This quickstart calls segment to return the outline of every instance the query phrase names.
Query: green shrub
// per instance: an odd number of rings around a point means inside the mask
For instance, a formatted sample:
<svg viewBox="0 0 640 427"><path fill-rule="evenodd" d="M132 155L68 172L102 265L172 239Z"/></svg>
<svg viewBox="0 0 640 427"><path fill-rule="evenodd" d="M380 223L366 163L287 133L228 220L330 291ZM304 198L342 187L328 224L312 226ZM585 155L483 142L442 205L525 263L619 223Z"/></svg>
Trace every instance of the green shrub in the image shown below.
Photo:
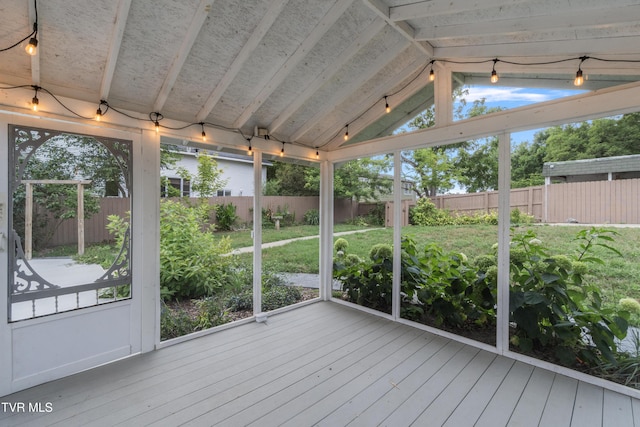
<svg viewBox="0 0 640 427"><path fill-rule="evenodd" d="M319 214L319 210L317 209L310 209L304 214L303 218L304 224L309 225L319 225L320 221Z"/></svg>
<svg viewBox="0 0 640 427"><path fill-rule="evenodd" d="M534 216L527 214L529 213L522 212L517 208L510 211L510 220L512 225L530 224L534 222L535 220Z"/></svg>
<svg viewBox="0 0 640 427"><path fill-rule="evenodd" d="M232 295L226 298L224 302L224 306L233 312L251 310L253 306L253 295L251 291L241 293Z"/></svg>
<svg viewBox="0 0 640 427"><path fill-rule="evenodd" d="M239 217L236 212L236 206L231 203L227 204L216 205L216 220L218 228L223 231L231 231Z"/></svg>
<svg viewBox="0 0 640 427"><path fill-rule="evenodd" d="M631 298L622 298L619 302L620 309L628 312L632 315L640 316L640 303L638 300Z"/></svg>
<svg viewBox="0 0 640 427"><path fill-rule="evenodd" d="M220 256L230 251L230 243L228 237L216 240L211 227L204 220L204 211L208 208L201 204L194 206L189 206L178 201L163 200L160 205L160 236L161 240L160 251L160 260L161 268L160 275L161 295L165 298L169 297L177 299L190 298L197 298L214 295L226 282L228 273L231 269L232 257Z"/></svg>
<svg viewBox="0 0 640 427"><path fill-rule="evenodd" d="M569 366L595 367L604 363L616 363L616 339L623 339L626 335L629 313L602 308L599 288L584 282L582 275L571 269L574 263L564 256L551 257L544 245L536 237L532 230L514 235L511 265L510 320L516 326L510 342L525 352L551 353L557 362ZM600 240L611 241L614 231L593 228L578 232L576 239L579 243L575 258L577 262L603 262L590 253L593 246L600 246L618 252ZM517 258L513 256L514 249L518 254Z"/></svg>
<svg viewBox="0 0 640 427"><path fill-rule="evenodd" d="M334 243L334 249L336 252L340 252L346 253L346 251L349 245L347 240L343 238L338 238Z"/></svg>
<svg viewBox="0 0 640 427"><path fill-rule="evenodd" d="M391 245L382 243L378 244L375 244L370 250L369 254L369 258L373 261L380 259L387 259L391 260L393 257L393 249Z"/></svg>
<svg viewBox="0 0 640 427"><path fill-rule="evenodd" d="M216 297L208 297L196 301L195 304L198 310L198 315L195 327L195 330L202 330L217 326L222 324L227 323L231 320L220 299Z"/></svg>
<svg viewBox="0 0 640 427"><path fill-rule="evenodd" d="M495 256L486 254L477 256L473 261L473 264L478 270L486 272L488 268L498 265Z"/></svg>
<svg viewBox="0 0 640 427"><path fill-rule="evenodd" d="M168 307L165 303L161 301L161 317L160 321L161 331L161 339L165 340L185 335L193 332L196 326L196 322L190 317L186 310L180 309L174 310Z"/></svg>
<svg viewBox="0 0 640 427"><path fill-rule="evenodd" d="M270 311L293 304L301 300L302 296L299 287L283 285L273 285L263 289L262 302L262 311Z"/></svg>
<svg viewBox="0 0 640 427"><path fill-rule="evenodd" d="M385 203L377 203L374 208L369 211L363 218L364 222L368 223L368 225L377 226L385 226Z"/></svg>

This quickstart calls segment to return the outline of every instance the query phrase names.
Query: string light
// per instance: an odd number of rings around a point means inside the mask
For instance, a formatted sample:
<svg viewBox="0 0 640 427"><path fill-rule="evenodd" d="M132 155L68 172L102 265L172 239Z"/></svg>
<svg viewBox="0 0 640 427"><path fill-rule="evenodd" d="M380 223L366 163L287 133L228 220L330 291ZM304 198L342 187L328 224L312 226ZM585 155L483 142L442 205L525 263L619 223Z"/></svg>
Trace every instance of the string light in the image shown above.
<svg viewBox="0 0 640 427"><path fill-rule="evenodd" d="M36 55L37 51L37 47L38 43L37 38L33 37L29 39L29 42L25 48L26 53L32 56ZM36 25L34 22L34 26Z"/></svg>
<svg viewBox="0 0 640 427"><path fill-rule="evenodd" d="M346 131L343 138L345 142L346 141L349 139L349 134L348 130L349 124L346 124Z"/></svg>
<svg viewBox="0 0 640 427"><path fill-rule="evenodd" d="M251 143L251 139L249 138L247 138L248 143L248 147L247 154L251 156L252 155L253 155L252 147Z"/></svg>
<svg viewBox="0 0 640 427"><path fill-rule="evenodd" d="M435 60L431 60L429 64L431 68L429 74L429 81L433 82L434 80L435 82L435 73L433 67L434 62L435 64Z"/></svg>
<svg viewBox="0 0 640 427"><path fill-rule="evenodd" d="M283 141L282 144L282 148L280 153L280 157L283 157L284 155L284 147L285 143Z"/></svg>
<svg viewBox="0 0 640 427"><path fill-rule="evenodd" d="M316 159L319 159L320 155L319 157L319 152L317 146L316 149L316 155L315 153Z"/></svg>
<svg viewBox="0 0 640 427"><path fill-rule="evenodd" d="M583 72L581 68L582 63L589 57L584 56L580 58L581 60L578 69L576 73L576 76L574 80L574 85L576 86L580 86L584 83Z"/></svg>
<svg viewBox="0 0 640 427"><path fill-rule="evenodd" d="M33 87L35 90L35 94L33 98L32 99L32 104L31 102L33 112L37 112L39 107L38 90L41 88L37 86L33 86Z"/></svg>
<svg viewBox="0 0 640 427"><path fill-rule="evenodd" d="M387 96L384 96L385 104L385 109L386 113L390 113L391 111L391 109L389 105L387 100Z"/></svg>
<svg viewBox="0 0 640 427"><path fill-rule="evenodd" d="M164 118L162 114L158 112L153 112L149 114L149 120L153 122L154 124L156 133L159 133L160 129L160 121Z"/></svg>
<svg viewBox="0 0 640 427"><path fill-rule="evenodd" d="M206 142L206 135L204 126L204 122L200 122L200 123L202 130L202 141L205 142Z"/></svg>
<svg viewBox="0 0 640 427"><path fill-rule="evenodd" d="M492 69L490 81L494 84L498 82L499 78L495 69L495 66L498 61L497 57L496 59L493 60L493 69Z"/></svg>

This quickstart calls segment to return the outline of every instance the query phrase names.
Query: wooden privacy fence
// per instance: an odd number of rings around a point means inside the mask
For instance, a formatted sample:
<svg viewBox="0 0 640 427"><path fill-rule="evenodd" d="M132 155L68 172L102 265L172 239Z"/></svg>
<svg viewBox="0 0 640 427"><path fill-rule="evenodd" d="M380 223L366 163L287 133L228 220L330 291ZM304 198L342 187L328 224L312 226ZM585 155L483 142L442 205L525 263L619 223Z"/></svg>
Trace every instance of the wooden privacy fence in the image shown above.
<svg viewBox="0 0 640 427"><path fill-rule="evenodd" d="M85 237L85 243L96 243L113 240L113 236L107 231L108 216L113 214L124 217L130 209L130 198L101 198L99 202L99 211L90 217L84 219ZM278 212L288 212L294 214L296 222L302 222L305 213L311 209L319 209L319 198L311 196L307 197L279 196L262 196L263 208L271 210L274 214ZM236 208L236 212L239 217L238 223L250 224L253 219L253 197L213 197L209 199L209 204L227 204L232 203ZM77 244L77 231L78 223L76 219L70 219L62 222L52 237L49 246ZM334 214L335 222L343 222L358 215L358 203L349 199L339 198L334 200ZM199 199L191 198L190 202L195 202Z"/></svg>
<svg viewBox="0 0 640 427"><path fill-rule="evenodd" d="M600 224L640 224L640 179L625 179L621 180L586 182L557 184L552 184L547 187L546 222L555 223L562 223L571 218L581 223Z"/></svg>
<svg viewBox="0 0 640 427"><path fill-rule="evenodd" d="M623 180L559 184L511 189L510 207L534 216L537 221L553 223L565 223L570 218L582 223L599 223L640 224L640 179L627 179ZM106 229L109 215L116 214L122 216L131 208L129 198L105 198L100 200L100 211L84 221L85 225L85 243L95 243L114 239ZM490 192L437 196L434 201L437 207L466 214L487 213L498 209L498 192ZM275 213L287 211L295 214L296 222L302 222L305 213L311 209L319 209L319 197L263 196L263 207ZM334 223L340 223L359 215L365 215L377 204L371 203L358 203L350 199L334 199ZM213 197L208 201L212 204L235 204L240 223L251 223L252 217L253 197ZM54 235L50 245L77 244L77 220L71 219L63 222ZM386 226L393 226L393 202L387 202L385 208L386 215L385 222ZM405 200L403 204L403 226L409 223L409 208L416 202Z"/></svg>

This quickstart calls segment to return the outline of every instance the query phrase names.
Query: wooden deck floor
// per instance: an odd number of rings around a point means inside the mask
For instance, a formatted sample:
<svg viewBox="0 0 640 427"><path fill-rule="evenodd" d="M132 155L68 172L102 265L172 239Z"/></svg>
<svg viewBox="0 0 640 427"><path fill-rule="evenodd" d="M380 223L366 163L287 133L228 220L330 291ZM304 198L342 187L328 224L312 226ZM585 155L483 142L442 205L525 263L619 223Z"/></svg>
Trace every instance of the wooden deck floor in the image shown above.
<svg viewBox="0 0 640 427"><path fill-rule="evenodd" d="M51 402L52 412L39 414L10 414L0 412L0 425L49 426L141 426L146 425L169 426L270 426L274 425L371 426L472 426L625 426L640 425L640 401L559 375L336 304L324 302L311 305L270 317L266 324L252 323L104 366L2 398L5 402Z"/></svg>

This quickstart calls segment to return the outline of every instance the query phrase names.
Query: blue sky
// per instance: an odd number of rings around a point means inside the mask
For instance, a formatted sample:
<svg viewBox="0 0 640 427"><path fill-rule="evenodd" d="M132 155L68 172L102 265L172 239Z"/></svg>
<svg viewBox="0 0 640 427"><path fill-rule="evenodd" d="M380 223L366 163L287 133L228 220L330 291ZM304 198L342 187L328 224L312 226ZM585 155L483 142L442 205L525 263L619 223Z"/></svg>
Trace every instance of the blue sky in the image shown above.
<svg viewBox="0 0 640 427"><path fill-rule="evenodd" d="M469 95L465 97L469 106L476 100L484 98L486 106L490 108L495 107L501 107L506 109L510 109L523 106L578 94L584 92L584 90L563 89L523 88L493 86L469 86ZM539 130L532 130L512 134L512 142L517 143L525 141L532 142L535 133Z"/></svg>

